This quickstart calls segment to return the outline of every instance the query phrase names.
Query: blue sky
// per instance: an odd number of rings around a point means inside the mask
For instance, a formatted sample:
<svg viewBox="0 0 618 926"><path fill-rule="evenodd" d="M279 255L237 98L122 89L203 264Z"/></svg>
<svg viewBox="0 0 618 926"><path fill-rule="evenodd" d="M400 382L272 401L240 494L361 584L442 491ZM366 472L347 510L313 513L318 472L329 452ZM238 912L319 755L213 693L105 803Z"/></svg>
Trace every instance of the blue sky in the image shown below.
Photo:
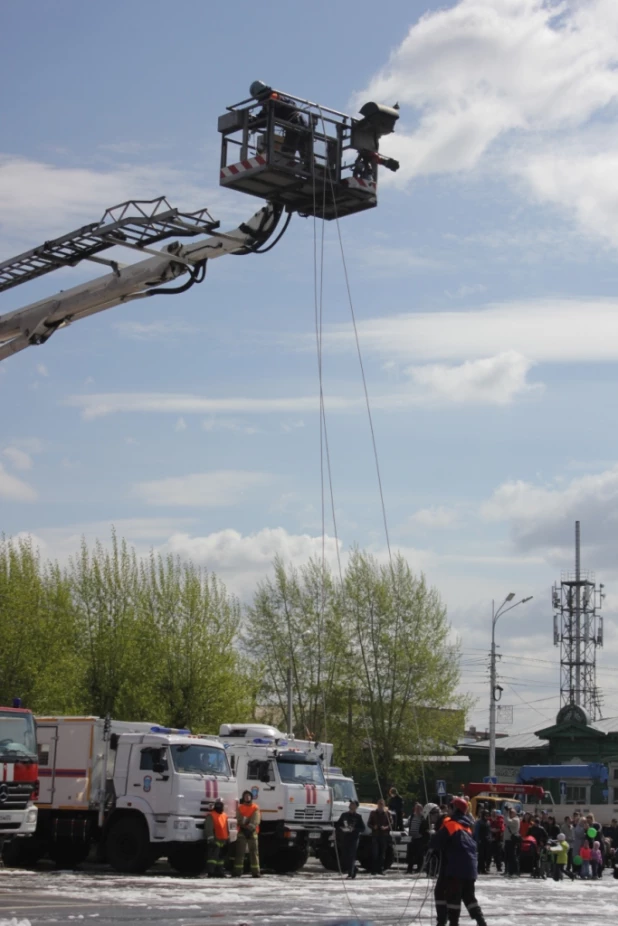
<svg viewBox="0 0 618 926"><path fill-rule="evenodd" d="M618 132L616 128L618 9L610 0L554 3L537 0L465 0L451 5L392 0L380 10L361 2L217 5L189 0L172 5L154 0L95 4L25 1L6 10L0 44L3 129L0 141L0 255L4 258L101 216L105 208L126 199L167 195L172 204L192 209L208 206L225 229L249 218L260 202L219 188L217 116L258 78L336 109L353 112L366 99L401 104L401 123L382 149L402 161L400 173L381 177L379 207L341 222L376 429L391 541L442 593L463 649L464 688L480 699L471 721L487 725L486 668L491 602L512 591L535 598L498 625L506 703L514 705L515 729L539 729L557 713L558 652L552 645L551 584L572 565L573 522L582 520L583 562L606 584L606 645L598 660L606 715L618 714L617 592L618 442L613 424L617 375ZM298 564L322 549L314 316L312 223L296 217L283 241L268 255L212 261L205 284L182 296L149 300L99 314L0 364L2 419L0 490L3 531L34 536L45 555L67 560L81 537L108 539L111 523L143 553L152 547L203 562L245 598L277 553ZM343 551L358 543L384 559L385 543L368 426L334 226L326 227L324 318L325 392L339 534ZM1 314L94 276L97 270L66 270L2 295Z"/></svg>

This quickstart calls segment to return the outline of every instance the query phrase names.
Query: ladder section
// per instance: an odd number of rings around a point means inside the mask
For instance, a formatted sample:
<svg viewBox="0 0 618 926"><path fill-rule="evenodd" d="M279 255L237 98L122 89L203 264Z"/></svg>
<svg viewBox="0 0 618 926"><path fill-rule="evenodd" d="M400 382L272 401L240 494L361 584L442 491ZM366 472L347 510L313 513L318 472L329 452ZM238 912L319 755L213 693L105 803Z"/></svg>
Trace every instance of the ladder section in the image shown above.
<svg viewBox="0 0 618 926"><path fill-rule="evenodd" d="M101 220L49 241L40 246L8 260L0 262L0 292L37 278L61 267L74 266L84 259L108 264L117 270L115 262L96 257L100 252L115 246L145 249L158 242L173 237L191 237L201 234L209 234L218 228L220 223L212 218L207 209L184 213L172 208L165 197L147 201L130 200L106 210Z"/></svg>

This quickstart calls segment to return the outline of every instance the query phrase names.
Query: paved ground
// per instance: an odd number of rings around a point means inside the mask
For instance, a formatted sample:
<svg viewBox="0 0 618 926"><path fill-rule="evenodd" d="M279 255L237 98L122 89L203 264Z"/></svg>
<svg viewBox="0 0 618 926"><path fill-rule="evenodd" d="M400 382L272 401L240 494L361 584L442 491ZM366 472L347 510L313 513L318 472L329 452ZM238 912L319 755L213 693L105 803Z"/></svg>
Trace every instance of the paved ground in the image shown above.
<svg viewBox="0 0 618 926"><path fill-rule="evenodd" d="M291 876L265 876L258 881L250 879L218 881L177 878L162 866L151 874L138 877L120 876L94 866L82 872L0 870L0 926L46 926L53 923L79 925L74 921L92 921L93 926L121 926L131 924L177 924L181 926L272 926L324 924L342 919L367 919L381 926L427 926L435 921L431 901L431 883L424 878L408 877L400 870L379 878L361 875L353 882L343 882L335 875L326 873L314 860L301 872ZM527 878L508 880L492 875L480 881L478 895L490 926L568 926L580 922L613 925L618 918L618 882L607 875L602 882L538 882ZM472 922L464 915L461 926Z"/></svg>

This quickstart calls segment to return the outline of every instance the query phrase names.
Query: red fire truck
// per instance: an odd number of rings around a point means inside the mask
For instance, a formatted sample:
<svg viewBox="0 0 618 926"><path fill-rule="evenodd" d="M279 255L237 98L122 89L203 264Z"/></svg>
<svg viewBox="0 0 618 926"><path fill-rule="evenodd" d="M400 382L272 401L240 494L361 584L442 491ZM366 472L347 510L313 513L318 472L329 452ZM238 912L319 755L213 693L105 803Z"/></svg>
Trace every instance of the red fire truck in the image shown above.
<svg viewBox="0 0 618 926"><path fill-rule="evenodd" d="M31 711L22 707L19 699L15 699L12 707L0 707L0 848L6 856L7 843L14 839L30 835L35 832L37 820L37 808L33 802L38 795L38 764L36 734L34 717Z"/></svg>

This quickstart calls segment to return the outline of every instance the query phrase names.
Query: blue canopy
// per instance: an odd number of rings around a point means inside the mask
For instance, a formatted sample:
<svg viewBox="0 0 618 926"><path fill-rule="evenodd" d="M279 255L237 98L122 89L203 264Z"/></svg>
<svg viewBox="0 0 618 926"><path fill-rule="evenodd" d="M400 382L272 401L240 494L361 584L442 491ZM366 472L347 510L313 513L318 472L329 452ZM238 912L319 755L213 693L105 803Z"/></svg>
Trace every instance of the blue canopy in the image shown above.
<svg viewBox="0 0 618 926"><path fill-rule="evenodd" d="M547 779L565 779L584 778L597 779L602 782L608 782L608 768L600 763L592 763L579 765L530 765L521 767L517 777L517 783L527 783Z"/></svg>

